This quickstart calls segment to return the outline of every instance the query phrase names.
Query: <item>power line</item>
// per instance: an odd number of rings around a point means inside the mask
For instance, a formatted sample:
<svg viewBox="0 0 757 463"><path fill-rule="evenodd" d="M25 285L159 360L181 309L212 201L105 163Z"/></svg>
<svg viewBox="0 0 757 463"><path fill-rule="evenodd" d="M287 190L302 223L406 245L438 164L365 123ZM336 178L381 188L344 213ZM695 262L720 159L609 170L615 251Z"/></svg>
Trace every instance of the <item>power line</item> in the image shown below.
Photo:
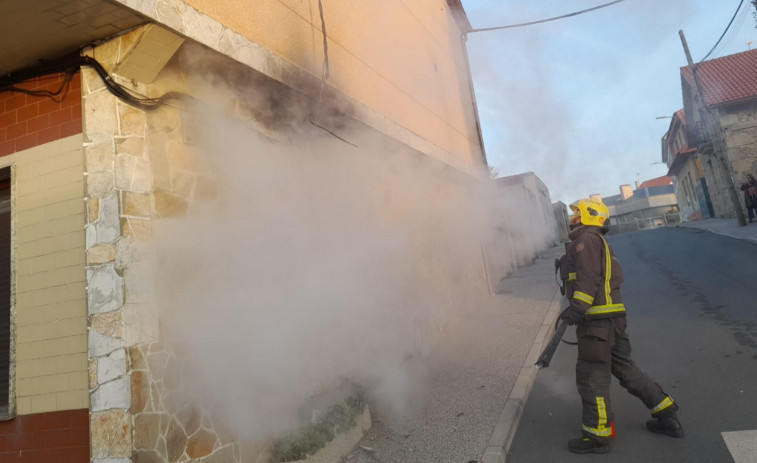
<svg viewBox="0 0 757 463"><path fill-rule="evenodd" d="M736 20L722 43L715 49L714 56L720 57L726 50L733 42L733 41L737 36L743 25L746 19L749 14L749 8L743 8L741 12Z"/></svg>
<svg viewBox="0 0 757 463"><path fill-rule="evenodd" d="M603 8L622 2L623 0L616 0L611 2L587 9L559 16L541 20L511 25L483 28L472 29L467 33L475 32L479 32L496 30L523 27L543 23L557 20L579 15L585 13Z"/></svg>
<svg viewBox="0 0 757 463"><path fill-rule="evenodd" d="M738 14L745 0L741 0L733 16L727 26L714 46L700 62L705 61L720 43L723 38L728 31L734 20Z"/></svg>

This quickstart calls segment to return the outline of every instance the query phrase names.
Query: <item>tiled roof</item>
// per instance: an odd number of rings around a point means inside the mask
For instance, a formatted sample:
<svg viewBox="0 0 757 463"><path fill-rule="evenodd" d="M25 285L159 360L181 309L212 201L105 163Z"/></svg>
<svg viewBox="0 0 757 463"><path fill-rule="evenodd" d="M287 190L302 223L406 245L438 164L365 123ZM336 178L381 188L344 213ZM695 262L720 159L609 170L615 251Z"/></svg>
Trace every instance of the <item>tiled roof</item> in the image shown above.
<svg viewBox="0 0 757 463"><path fill-rule="evenodd" d="M648 188L660 186L664 186L672 184L672 178L668 176L663 176L648 180L640 184L636 189L639 190L644 188Z"/></svg>
<svg viewBox="0 0 757 463"><path fill-rule="evenodd" d="M698 65L696 73L704 94L705 101L708 106L717 106L757 97L757 49L702 62ZM681 68L681 75L692 87L696 88L690 69L686 66Z"/></svg>

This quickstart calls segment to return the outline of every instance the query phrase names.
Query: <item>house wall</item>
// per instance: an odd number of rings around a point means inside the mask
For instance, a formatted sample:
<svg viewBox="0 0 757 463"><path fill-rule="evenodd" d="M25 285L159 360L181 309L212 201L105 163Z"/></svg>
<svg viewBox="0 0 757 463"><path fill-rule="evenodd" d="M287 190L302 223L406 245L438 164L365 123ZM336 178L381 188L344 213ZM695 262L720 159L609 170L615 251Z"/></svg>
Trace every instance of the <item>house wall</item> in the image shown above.
<svg viewBox="0 0 757 463"><path fill-rule="evenodd" d="M15 356L11 377L16 416L0 423L0 461L51 461L70 462L87 460L89 452L87 350L87 313L84 266L84 189L80 76L76 74L58 100L8 92L0 93L0 167L12 166L12 246L13 297L12 304L12 324L15 331L12 344ZM63 76L52 75L22 83L21 88L55 91L65 82Z"/></svg>
<svg viewBox="0 0 757 463"><path fill-rule="evenodd" d="M173 1L170 10L156 0L120 0L126 5L177 31L277 80L312 95L330 95L334 90L348 97L343 110L377 130L403 142L436 159L476 175L487 175L479 139L461 32L444 0L384 1L368 10L363 5L323 0L323 6L327 38L329 75L324 77L324 46L318 1L288 2L279 0L220 2L204 0Z"/></svg>
<svg viewBox="0 0 757 463"><path fill-rule="evenodd" d="M757 104L741 104L719 110L721 125L724 131L726 144L728 148L728 158L732 165L734 180L742 206L745 210L743 194L739 189L740 184L746 181L745 177L747 173L757 174Z"/></svg>
<svg viewBox="0 0 757 463"><path fill-rule="evenodd" d="M494 287L512 271L529 263L540 252L559 243L559 229L548 190L541 180L532 173L495 179L491 200L493 236L487 251L490 278Z"/></svg>
<svg viewBox="0 0 757 463"><path fill-rule="evenodd" d="M696 217L699 210L699 204L696 195L696 188L698 181L695 162L691 159L682 167L675 179L675 183L676 199L679 206L679 215L682 221L691 220L691 218ZM692 183L693 178L697 183Z"/></svg>
<svg viewBox="0 0 757 463"><path fill-rule="evenodd" d="M701 160L702 169L709 188L709 192L713 207L714 216L724 218L734 218L735 214L728 187L730 180L726 170L731 168L723 165L720 161L716 159L710 154L698 154Z"/></svg>
<svg viewBox="0 0 757 463"><path fill-rule="evenodd" d="M700 157L694 157L687 161L674 179L674 183L676 199L679 206L679 215L682 222L686 221L701 220L710 216L709 208L707 203L709 196L709 191L707 179L703 177L704 171Z"/></svg>
<svg viewBox="0 0 757 463"><path fill-rule="evenodd" d="M292 195L306 187L313 191L289 205L303 213L291 230L331 241L328 235L340 232L345 240L368 238L362 251L382 253L369 247L395 237L408 252L389 252L380 257L402 260L398 274L413 276L388 291L408 291L404 286L418 286L403 300L381 309L408 318L396 326L399 339L395 347L411 357L427 351L446 325L453 323L465 307L475 307L477 298L489 297L481 246L483 212L477 179L353 119L351 112L331 114L342 139L311 124L304 110L313 101L286 86L189 40L152 84L136 83L138 93L158 96L170 91L191 92L204 107L199 112L179 101L148 113L131 107L109 93L93 70L83 70L87 214L86 231L89 320L91 455L94 462L117 459L158 462L210 458L226 462L246 461L244 455L261 451L256 442L241 441L227 425L224 410L192 394L193 367L164 336L165 323L181 322L170 315L170 302L160 298L160 291L173 291L186 285L201 289L201 284L165 284L169 270L156 260L154 232L176 223L188 223L179 229L202 250L206 243L200 235L191 235L193 219L206 207L227 212L246 223L240 231L255 238L255 230L276 226L265 218L289 213L290 207L273 199ZM292 164L281 176L254 147L246 156L262 163L227 172L231 177L247 173L243 183L255 185L278 179L267 191L262 185L258 194L273 201L263 211L246 209L255 195L228 196L231 184L225 176L238 147L205 146L213 120L202 117L218 110L222 127L242 124L243 140L268 140L280 147ZM99 46L91 52L110 69L115 69L142 32L138 30ZM289 255L285 250L270 261L272 266L290 266L289 276L313 257ZM371 292L390 283L375 284L358 273L353 276ZM337 215L334 226L319 218L315 210ZM232 323L236 318L253 316L246 310L225 312ZM321 152L310 163L296 161L296 156ZM331 199L348 210L334 212ZM393 312L400 308L423 309L419 312ZM257 280L246 279L246 285L254 289ZM360 302L373 299L360 292ZM221 390L234 384L221 381ZM116 76L125 86L135 85ZM346 220L346 229L335 226Z"/></svg>

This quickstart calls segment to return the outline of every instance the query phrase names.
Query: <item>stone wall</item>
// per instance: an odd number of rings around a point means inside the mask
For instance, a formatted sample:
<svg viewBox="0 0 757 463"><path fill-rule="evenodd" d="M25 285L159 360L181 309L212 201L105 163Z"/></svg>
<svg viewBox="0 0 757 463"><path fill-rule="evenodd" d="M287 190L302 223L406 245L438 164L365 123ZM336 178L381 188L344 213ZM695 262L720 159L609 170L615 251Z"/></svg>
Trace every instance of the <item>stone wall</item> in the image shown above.
<svg viewBox="0 0 757 463"><path fill-rule="evenodd" d="M239 448L218 437L217 426L206 412L195 407L168 406L168 402L176 399L176 376L167 374L178 368L169 348L161 343L153 285L154 254L150 248L154 220L185 216L191 202L199 197L212 199L216 188L200 164L198 154L184 145L181 111L166 106L149 113L131 106L109 93L94 70L84 69L83 79L87 217L86 232L89 327L89 380L91 403L91 457L93 462L173 462L178 461L239 462ZM99 46L91 53L108 69L116 65L140 36L138 30ZM162 84L180 91L182 82L169 73L148 89L123 81L136 92L162 92ZM180 410L174 415L166 410Z"/></svg>
<svg viewBox="0 0 757 463"><path fill-rule="evenodd" d="M725 136L725 140L728 147L728 158L732 165L734 180L742 206L745 208L743 195L739 188L740 184L746 181L745 176L749 173L757 176L757 104L742 104L720 111L721 121Z"/></svg>

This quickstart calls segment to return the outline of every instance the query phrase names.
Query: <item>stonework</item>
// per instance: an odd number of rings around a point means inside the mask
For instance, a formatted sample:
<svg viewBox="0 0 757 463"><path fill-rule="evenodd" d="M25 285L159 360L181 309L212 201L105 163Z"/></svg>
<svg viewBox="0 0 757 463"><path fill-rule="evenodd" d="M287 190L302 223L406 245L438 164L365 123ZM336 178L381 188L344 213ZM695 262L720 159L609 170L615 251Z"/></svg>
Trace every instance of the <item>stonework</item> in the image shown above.
<svg viewBox="0 0 757 463"><path fill-rule="evenodd" d="M182 139L180 110L163 108L149 114L118 100L106 90L92 71L85 69L83 81L87 218L85 229L86 240L89 324L89 377L91 412L91 455L93 463L179 462L232 463L241 461L240 445L225 431L227 438L220 438L219 418L198 401L185 397L178 362L169 349L159 342L158 320L152 285L153 256L149 248L155 219L186 216L197 187L201 187L200 196L214 198L217 191L213 178L205 170L202 183L197 181L198 169L206 168L198 159L198 154L185 146ZM138 40L140 32L135 31L96 48L96 58L111 70ZM184 83L178 81L162 82L158 79L157 85L180 89ZM147 93L148 88L134 88L140 93Z"/></svg>
<svg viewBox="0 0 757 463"><path fill-rule="evenodd" d="M160 463L187 462L192 461L209 463L215 461L227 463L241 462L239 444L223 424L222 419L205 403L187 392L183 386L180 363L168 345L153 343L131 348L128 353L131 366L131 389L132 393L131 408L135 423L134 444L134 462L146 461Z"/></svg>
<svg viewBox="0 0 757 463"><path fill-rule="evenodd" d="M725 145L727 165L726 169L712 154L706 154L702 156L702 163L706 176L715 216L732 218L736 216L734 205L730 195L730 184L735 184L737 196L746 215L743 194L739 189L740 184L744 182L747 173L757 174L757 109L754 104L745 103L719 109L717 113L723 134L723 141Z"/></svg>
<svg viewBox="0 0 757 463"><path fill-rule="evenodd" d="M92 412L90 417L91 429L91 457L94 459L120 457L131 457L132 428L130 417L122 410L108 410L100 412Z"/></svg>

